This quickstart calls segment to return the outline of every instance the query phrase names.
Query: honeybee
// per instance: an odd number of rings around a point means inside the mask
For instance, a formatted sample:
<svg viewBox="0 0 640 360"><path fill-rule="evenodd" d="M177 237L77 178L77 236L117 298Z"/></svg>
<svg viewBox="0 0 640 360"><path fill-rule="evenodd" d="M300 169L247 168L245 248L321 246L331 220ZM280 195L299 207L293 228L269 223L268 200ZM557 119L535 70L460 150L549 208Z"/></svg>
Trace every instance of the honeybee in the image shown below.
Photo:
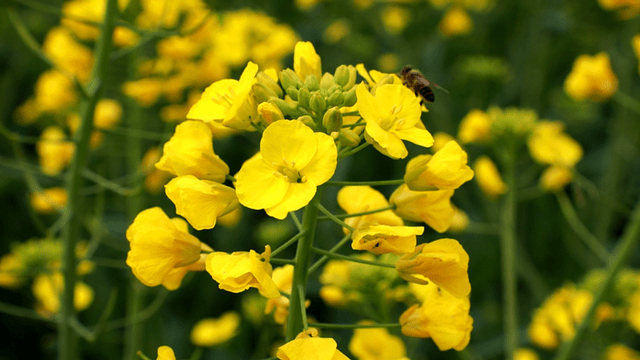
<svg viewBox="0 0 640 360"><path fill-rule="evenodd" d="M413 90L416 96L421 98L420 104L423 105L425 101L430 103L434 102L435 99L433 91L430 87L440 88L445 91L447 91L434 83L430 82L418 71L409 66L404 66L401 71L398 75L403 81L403 85L412 90Z"/></svg>

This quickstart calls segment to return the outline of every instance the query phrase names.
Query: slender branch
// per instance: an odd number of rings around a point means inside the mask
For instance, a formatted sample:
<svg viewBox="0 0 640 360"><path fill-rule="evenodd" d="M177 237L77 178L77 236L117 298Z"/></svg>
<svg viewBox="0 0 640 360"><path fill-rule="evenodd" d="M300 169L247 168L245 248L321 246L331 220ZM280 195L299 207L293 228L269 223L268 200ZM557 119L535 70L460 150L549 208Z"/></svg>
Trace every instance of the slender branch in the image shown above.
<svg viewBox="0 0 640 360"><path fill-rule="evenodd" d="M311 250L316 253L332 258L343 260L375 266L382 267L391 268L395 269L395 265L381 262L371 261L365 260L355 257L349 256L333 253L329 251L314 247L312 247Z"/></svg>
<svg viewBox="0 0 640 360"><path fill-rule="evenodd" d="M297 263L293 260L287 259L271 258L270 261L270 263L282 265L294 265Z"/></svg>
<svg viewBox="0 0 640 360"><path fill-rule="evenodd" d="M404 184L404 179L399 179L395 180L371 181L356 182L346 181L327 181L324 185L331 186L375 186L396 185L400 185Z"/></svg>
<svg viewBox="0 0 640 360"><path fill-rule="evenodd" d="M50 322L52 323L56 321L51 318L46 318L39 314L33 309L0 302L0 313L4 313L6 314L28 319L44 321L45 322Z"/></svg>
<svg viewBox="0 0 640 360"><path fill-rule="evenodd" d="M340 241L329 250L329 252L334 253L338 250L351 239L351 233L350 233L346 235L345 235ZM323 256L312 265L309 269L309 273L312 273L317 269L329 259L327 255Z"/></svg>
<svg viewBox="0 0 640 360"><path fill-rule="evenodd" d="M370 145L370 144L366 142L350 150L346 150L341 152L338 156L338 159L341 159L347 157L356 153L362 150Z"/></svg>
<svg viewBox="0 0 640 360"><path fill-rule="evenodd" d="M625 93L619 90L613 95L612 99L621 105L630 110L631 110L637 114L640 114L640 101Z"/></svg>
<svg viewBox="0 0 640 360"><path fill-rule="evenodd" d="M332 215L336 218L339 219L343 219L362 216L376 213L383 212L389 210L394 210L396 207L396 205L391 205L386 207L363 212L347 214ZM332 220L327 216L322 216L317 219L320 221Z"/></svg>
<svg viewBox="0 0 640 360"><path fill-rule="evenodd" d="M319 203L315 204L318 208L318 210L324 214L330 219L339 225L347 229L352 232L356 230L351 226L340 220L323 206Z"/></svg>
<svg viewBox="0 0 640 360"><path fill-rule="evenodd" d="M290 239L271 252L271 257L273 257L283 251L291 245L293 244L305 234L305 231L301 231L301 232L294 236Z"/></svg>
<svg viewBox="0 0 640 360"><path fill-rule="evenodd" d="M290 212L289 214L298 230L302 232L303 230L302 224L295 213L296 212Z"/></svg>
<svg viewBox="0 0 640 360"><path fill-rule="evenodd" d="M372 328L400 328L402 324L398 323L387 323L365 324L345 324L323 323L314 322L307 324L311 327L331 329L349 329Z"/></svg>

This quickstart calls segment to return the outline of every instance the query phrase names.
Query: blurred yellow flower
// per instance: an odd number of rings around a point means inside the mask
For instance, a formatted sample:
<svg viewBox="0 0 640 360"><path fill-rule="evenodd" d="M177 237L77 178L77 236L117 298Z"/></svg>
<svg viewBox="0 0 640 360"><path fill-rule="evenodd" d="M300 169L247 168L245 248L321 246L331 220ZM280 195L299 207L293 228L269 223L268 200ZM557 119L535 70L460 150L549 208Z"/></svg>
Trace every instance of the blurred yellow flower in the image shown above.
<svg viewBox="0 0 640 360"><path fill-rule="evenodd" d="M537 121L534 130L528 141L528 147L533 159L540 163L571 168L582 158L583 152L581 145L567 134L563 132L564 126L560 121Z"/></svg>
<svg viewBox="0 0 640 360"><path fill-rule="evenodd" d="M100 99L97 103L95 108L94 115L93 123L97 129L110 129L114 127L121 119L123 110L122 107L118 101L113 99Z"/></svg>
<svg viewBox="0 0 640 360"><path fill-rule="evenodd" d="M530 349L526 348L519 348L514 352L513 359L514 360L539 360L539 358L536 352Z"/></svg>
<svg viewBox="0 0 640 360"><path fill-rule="evenodd" d="M639 75L640 73L640 34L636 34L632 39L632 41L631 43L636 57L639 62L638 69Z"/></svg>
<svg viewBox="0 0 640 360"><path fill-rule="evenodd" d="M438 348L442 351L453 349L460 351L464 349L469 343L473 320L469 315L470 305L468 297L456 298L433 283L426 284L425 298L421 306L414 305L402 314L399 321L402 326L402 333L407 336L426 338L432 338Z"/></svg>
<svg viewBox="0 0 640 360"><path fill-rule="evenodd" d="M611 345L607 348L603 358L603 360L640 360L640 353L620 343L615 344Z"/></svg>
<svg viewBox="0 0 640 360"><path fill-rule="evenodd" d="M638 333L640 333L640 291L635 291L630 298L629 303L629 307L626 316L626 318L632 328Z"/></svg>
<svg viewBox="0 0 640 360"><path fill-rule="evenodd" d="M474 173L467 164L467 154L456 141L450 141L433 155L420 155L411 159L407 165L404 177L405 182L409 189L415 191L439 189L444 190L457 189L464 183L472 179Z"/></svg>
<svg viewBox="0 0 640 360"><path fill-rule="evenodd" d="M399 63L400 61L398 55L394 53L384 53L378 57L377 62L378 68L385 72L392 72L399 68Z"/></svg>
<svg viewBox="0 0 640 360"><path fill-rule="evenodd" d="M608 99L617 91L618 85L618 80L611 67L610 59L608 54L603 51L593 56L587 55L580 55L574 62L572 70L565 80L564 85L564 90L573 99L579 101L587 99L595 101L604 101Z"/></svg>
<svg viewBox="0 0 640 360"><path fill-rule="evenodd" d="M39 192L30 193L30 201L31 205L36 212L47 214L63 210L67 202L68 196L66 190L60 187L53 188L49 188Z"/></svg>
<svg viewBox="0 0 640 360"><path fill-rule="evenodd" d="M198 121L185 121L177 126L174 134L169 141L164 144L162 157L156 165L156 168L166 171L178 176L187 175L192 175L202 180L209 180L221 183L225 181L225 177L229 173L229 169L225 162L220 157L214 153L211 130L205 123Z"/></svg>
<svg viewBox="0 0 640 360"><path fill-rule="evenodd" d="M301 122L296 120L282 120L271 124L263 133L260 145L260 152L245 162L236 176L236 189L238 198L241 204L252 209L265 209L268 215L278 219L284 219L290 211L295 211L307 205L315 195L318 186L326 182L333 176L337 163L337 149L333 139L324 133L315 133Z"/></svg>
<svg viewBox="0 0 640 360"><path fill-rule="evenodd" d="M37 302L36 309L42 316L50 316L58 313L60 306L60 296L63 290L64 282L62 273L58 272L50 274L42 274L37 276L34 280L32 287L32 291ZM89 286L82 282L77 282L75 286L74 295L74 307L79 311L85 310L92 303L94 296L93 290Z"/></svg>
<svg viewBox="0 0 640 360"><path fill-rule="evenodd" d="M402 32L406 27L411 19L411 12L403 7L397 6L386 6L382 12L381 17L382 23L387 31L392 34L398 34Z"/></svg>
<svg viewBox="0 0 640 360"><path fill-rule="evenodd" d="M230 212L222 216L217 219L217 224L221 225L221 226L229 228L235 228L240 221L242 217L242 208L243 207L239 206Z"/></svg>
<svg viewBox="0 0 640 360"><path fill-rule="evenodd" d="M288 316L290 303L289 298L282 296L279 297L267 299L264 314L269 314L274 310L274 320L276 323L284 325L286 323ZM291 293L293 278L293 265L284 265L286 266L276 268L273 272L272 278L278 289L280 291L287 294ZM310 305L310 301L306 300L304 305L308 307Z"/></svg>
<svg viewBox="0 0 640 360"><path fill-rule="evenodd" d="M146 286L153 286L162 285L171 291L178 288L183 278L189 270L200 271L204 270L203 257L201 251L212 251L212 249L187 232L188 228L186 222L181 219L169 219L160 207L153 207L139 213L126 231L126 237L130 244L130 250L127 255L126 264L131 268L134 275Z"/></svg>
<svg viewBox="0 0 640 360"><path fill-rule="evenodd" d="M331 338L322 338L318 337L318 332L313 328L301 333L293 340L279 347L277 352L276 357L281 360L349 360L346 356L337 349L337 343Z"/></svg>
<svg viewBox="0 0 640 360"><path fill-rule="evenodd" d="M468 215L464 211L457 207L452 205L454 211L454 215L452 219L451 224L448 231L453 232L461 232L465 230L468 226L470 222Z"/></svg>
<svg viewBox="0 0 640 360"><path fill-rule="evenodd" d="M22 284L23 280L23 264L21 258L18 254L10 253L5 255L0 258L0 287L11 288L17 288Z"/></svg>
<svg viewBox="0 0 640 360"><path fill-rule="evenodd" d="M607 10L618 10L617 15L622 19L628 19L637 16L640 12L640 1L634 0L598 0L601 7Z"/></svg>
<svg viewBox="0 0 640 360"><path fill-rule="evenodd" d="M475 173L475 177L478 184L485 195L490 198L495 198L503 194L508 190L494 162L488 157L483 155L476 160L473 166Z"/></svg>
<svg viewBox="0 0 640 360"><path fill-rule="evenodd" d="M312 43L300 41L296 43L294 50L294 58L293 69L303 82L308 75L314 75L318 81L322 78L321 58L316 52Z"/></svg>
<svg viewBox="0 0 640 360"><path fill-rule="evenodd" d="M571 169L561 166L557 166L553 165L544 170L541 176L539 183L540 188L544 190L553 192L561 190L573 180L573 172Z"/></svg>
<svg viewBox="0 0 640 360"><path fill-rule="evenodd" d="M451 223L454 213L450 200L455 190L421 191L411 191L405 183L394 191L389 200L392 205L396 205L395 213L403 219L418 222L424 222L436 231L441 233L447 230Z"/></svg>
<svg viewBox="0 0 640 360"><path fill-rule="evenodd" d="M78 100L78 96L73 81L57 70L48 70L41 74L36 82L34 89L34 94L35 100L38 105L38 109L45 112L56 112L62 110L71 105L75 104Z"/></svg>
<svg viewBox="0 0 640 360"><path fill-rule="evenodd" d="M257 288L260 293L265 297L270 298L275 298L281 296L276 285L271 277L272 273L272 268L269 262L271 251L270 246L266 244L265 252L260 255L253 250L246 252L236 252L229 254L222 252L214 252L209 254L206 259L206 269L213 279L219 283L219 288L231 292L238 293L246 290L251 287Z"/></svg>
<svg viewBox="0 0 640 360"><path fill-rule="evenodd" d="M458 6L454 6L449 8L439 23L439 31L445 36L450 37L464 35L468 34L473 29L473 21L465 9Z"/></svg>
<svg viewBox="0 0 640 360"><path fill-rule="evenodd" d="M207 318L199 320L193 327L190 335L191 343L200 347L211 347L225 342L237 335L238 328L240 324L240 315L232 310L223 314L218 318Z"/></svg>
<svg viewBox="0 0 640 360"><path fill-rule="evenodd" d="M61 128L56 126L50 126L44 129L36 146L36 150L38 154L41 168L44 173L48 175L58 175L71 161L75 152L75 144L66 140L67 136Z"/></svg>
<svg viewBox="0 0 640 360"><path fill-rule="evenodd" d="M490 138L491 134L491 126L493 121L487 113L478 109L473 109L461 120L458 133L458 138L462 144L487 142Z"/></svg>
<svg viewBox="0 0 640 360"><path fill-rule="evenodd" d="M399 360L405 358L406 354L405 346L402 340L397 336L390 334L388 330L384 328L361 328L355 330L349 344L349 351L360 360ZM367 325L375 324L370 321L362 321L358 324Z"/></svg>
<svg viewBox="0 0 640 360"><path fill-rule="evenodd" d="M421 235L424 231L423 227L394 226L382 225L370 225L370 226L358 228L352 234L352 248L355 250L366 250L377 255L389 253L400 254L414 251L416 244L416 236Z"/></svg>
<svg viewBox="0 0 640 360"><path fill-rule="evenodd" d="M175 354L173 350L173 349L168 346L159 346L157 350L157 359L155 360L176 360Z"/></svg>
<svg viewBox="0 0 640 360"><path fill-rule="evenodd" d="M162 79L158 78L143 78L138 80L125 82L122 86L122 92L126 95L136 100L142 107L148 107L156 103L162 94L164 83Z"/></svg>
<svg viewBox="0 0 640 360"><path fill-rule="evenodd" d="M113 42L115 46L122 47L127 47L135 45L140 39L140 35L136 32L129 28L122 26L115 26L113 34Z"/></svg>
<svg viewBox="0 0 640 360"><path fill-rule="evenodd" d="M396 261L396 269L400 277L410 282L426 285L430 281L434 283L455 297L459 298L468 296L471 290L468 274L468 268L469 256L457 240L451 239L440 239L429 243L418 245L412 253L403 255Z"/></svg>
<svg viewBox="0 0 640 360"><path fill-rule="evenodd" d="M49 31L45 38L42 46L43 50L59 68L74 75L79 81L84 82L88 81L92 70L93 62L93 54L89 49L75 40L68 29L61 27L55 27Z"/></svg>
<svg viewBox="0 0 640 360"><path fill-rule="evenodd" d="M347 19L338 19L333 22L328 26L326 28L323 34L323 38L324 42L330 44L334 44L340 41L350 33L350 25Z"/></svg>
<svg viewBox="0 0 640 360"><path fill-rule="evenodd" d="M349 214L361 213L383 208L388 207L389 203L386 199L383 194L369 186L344 186L339 191L337 197L338 205ZM404 221L391 210L386 210L381 212L376 212L371 214L346 218L345 223L357 229L367 227L373 225L379 225L400 226L404 225ZM345 235L350 231L346 228L344 228Z"/></svg>
<svg viewBox="0 0 640 360"><path fill-rule="evenodd" d="M234 189L213 181L204 180L200 180L192 175L184 175L172 179L165 187L166 196L176 205L176 213L182 216L197 230L212 229L216 224L216 219L232 211L239 206L238 200Z"/></svg>
<svg viewBox="0 0 640 360"><path fill-rule="evenodd" d="M365 84L361 83L356 90L358 100L356 105L359 112L366 122L365 139L383 154L395 159L405 158L408 154L403 139L424 147L430 147L433 143L433 138L428 131L417 126L421 121L421 113L420 101L411 90L402 85L388 84L377 87L375 96L370 93Z"/></svg>
<svg viewBox="0 0 640 360"><path fill-rule="evenodd" d="M451 141L455 141L454 137L444 132L438 132L434 134L433 133L434 143L431 149L432 152L436 152L443 148L447 143Z"/></svg>

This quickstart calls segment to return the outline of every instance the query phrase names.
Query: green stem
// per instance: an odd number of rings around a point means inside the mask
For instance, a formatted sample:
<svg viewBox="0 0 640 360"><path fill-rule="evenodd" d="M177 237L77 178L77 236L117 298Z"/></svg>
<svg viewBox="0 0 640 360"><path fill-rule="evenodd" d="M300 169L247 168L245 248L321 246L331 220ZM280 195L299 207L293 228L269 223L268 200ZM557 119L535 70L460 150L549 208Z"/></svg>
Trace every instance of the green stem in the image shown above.
<svg viewBox="0 0 640 360"><path fill-rule="evenodd" d="M375 266L382 267L391 268L395 269L395 265L381 262L372 261L364 260L359 258L333 253L330 251L325 250L314 247L312 247L311 250L316 253L332 258L343 260Z"/></svg>
<svg viewBox="0 0 640 360"><path fill-rule="evenodd" d="M356 230L351 226L342 221L334 215L323 206L319 203L315 204L317 205L319 211L326 215L329 219L333 221L337 224L347 229L352 232Z"/></svg>
<svg viewBox="0 0 640 360"><path fill-rule="evenodd" d="M389 210L394 210L396 207L396 205L391 205L386 207L372 210L364 212L355 213L347 214L333 215L334 218L341 219L356 217L372 214L381 212ZM322 221L329 220L333 219L328 216L322 216L317 220Z"/></svg>
<svg viewBox="0 0 640 360"><path fill-rule="evenodd" d="M370 144L366 142L357 147L350 150L346 150L342 152L338 155L338 159L341 159L347 157L356 153L362 150L370 145Z"/></svg>
<svg viewBox="0 0 640 360"><path fill-rule="evenodd" d="M556 197L560 206L561 211L570 226L574 231L583 241L586 246L601 260L603 264L609 263L610 255L608 251L586 227L579 218L579 217L569 199L565 193L561 191L556 193Z"/></svg>
<svg viewBox="0 0 640 360"><path fill-rule="evenodd" d="M83 181L82 172L86 165L89 152L89 140L93 127L93 117L97 101L100 97L102 88L101 84L106 74L107 59L111 50L111 43L117 4L116 0L107 0L104 18L99 39L96 44L95 59L92 71L91 82L88 87L91 97L83 98L80 108L81 123L76 135L77 139L75 153L68 174L66 187L68 195L67 211L71 219L65 224L62 238L63 250L61 262L64 281L64 287L61 299L58 333L58 360L73 360L78 358L77 337L72 326L72 321L75 317L74 296L76 277L76 266L75 249L80 233L83 211L82 206L84 199L80 193Z"/></svg>
<svg viewBox="0 0 640 360"><path fill-rule="evenodd" d="M630 110L631 110L637 114L640 114L640 101L625 93L619 90L613 95L612 99L621 105Z"/></svg>
<svg viewBox="0 0 640 360"><path fill-rule="evenodd" d="M505 180L508 190L504 197L501 212L501 229L500 233L501 247L503 307L503 318L505 342L505 359L512 359L518 344L517 298L517 260L516 237L516 204L517 200L516 187L515 160L515 152L504 153L504 174Z"/></svg>
<svg viewBox="0 0 640 360"><path fill-rule="evenodd" d="M575 335L570 341L561 347L554 360L566 360L570 359L580 342L591 328L598 305L602 302L614 283L627 258L632 254L640 237L640 202L638 202L627 225L611 260L608 264L605 277L603 282L595 292L591 305L576 330Z"/></svg>
<svg viewBox="0 0 640 360"><path fill-rule="evenodd" d="M310 327L322 328L331 329L349 329L372 328L400 328L402 324L398 323L388 323L366 324L345 324L323 323L319 323L313 322L315 323L309 323Z"/></svg>
<svg viewBox="0 0 640 360"><path fill-rule="evenodd" d="M332 253L333 253L338 250L351 239L351 234L347 234L335 245L328 251ZM330 258L327 255L323 256L312 265L309 269L309 273L312 273L317 269L325 262Z"/></svg>
<svg viewBox="0 0 640 360"><path fill-rule="evenodd" d="M290 306L286 334L286 341L290 341L294 339L296 335L306 328L306 309L303 304L306 297L306 290L309 264L311 256L311 252L317 224L318 208L322 194L322 187L319 187L314 197L304 209L302 224L302 228L305 233L303 237L298 240L294 269Z"/></svg>
<svg viewBox="0 0 640 360"><path fill-rule="evenodd" d="M276 249L271 252L271 257L275 256L286 249L291 245L300 239L305 233L306 232L302 231L281 245Z"/></svg>
<svg viewBox="0 0 640 360"><path fill-rule="evenodd" d="M330 186L375 186L396 185L400 185L404 184L404 179L398 179L396 180L372 181L355 182L345 181L329 181L324 184Z"/></svg>

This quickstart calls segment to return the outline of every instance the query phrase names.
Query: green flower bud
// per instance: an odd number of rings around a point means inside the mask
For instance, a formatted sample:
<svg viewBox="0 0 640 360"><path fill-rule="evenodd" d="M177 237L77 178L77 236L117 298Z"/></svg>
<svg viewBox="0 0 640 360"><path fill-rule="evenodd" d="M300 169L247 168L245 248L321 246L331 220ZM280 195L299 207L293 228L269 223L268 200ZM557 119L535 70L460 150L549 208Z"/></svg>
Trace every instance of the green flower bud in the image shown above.
<svg viewBox="0 0 640 360"><path fill-rule="evenodd" d="M332 107L326 111L323 117L323 124L328 134L339 131L343 123L342 115L338 107Z"/></svg>
<svg viewBox="0 0 640 360"><path fill-rule="evenodd" d="M348 66L349 75L349 79L347 83L348 84L343 85L343 89L348 90L352 88L355 85L357 76L357 71L355 67L351 65Z"/></svg>
<svg viewBox="0 0 640 360"><path fill-rule="evenodd" d="M338 138L340 142L343 146L353 147L358 146L361 140L360 137L354 130L344 128L346 129L341 129Z"/></svg>
<svg viewBox="0 0 640 360"><path fill-rule="evenodd" d="M300 78L299 77L293 70L289 69L284 69L286 70L281 71L279 75L281 84L282 84L282 88L287 89L291 87L298 88L303 86L303 84Z"/></svg>
<svg viewBox="0 0 640 360"><path fill-rule="evenodd" d="M299 91L297 88L293 87L288 87L290 88L287 88L286 92L291 98L292 99L297 101L298 99L298 95Z"/></svg>
<svg viewBox="0 0 640 360"><path fill-rule="evenodd" d="M278 95L268 87L259 82L254 84L253 83L252 89L257 103L259 104L267 101L272 97L278 97Z"/></svg>
<svg viewBox="0 0 640 360"><path fill-rule="evenodd" d="M357 100L356 91L356 87L351 88L348 92L344 93L343 104L343 106L347 106L347 107L356 105Z"/></svg>
<svg viewBox="0 0 640 360"><path fill-rule="evenodd" d="M318 114L322 113L326 108L326 101L325 99L320 92L316 91L312 95L309 101L309 106L312 110Z"/></svg>
<svg viewBox="0 0 640 360"><path fill-rule="evenodd" d="M325 73L320 81L320 88L323 89L327 89L327 90L332 87L335 83L333 75L329 73Z"/></svg>
<svg viewBox="0 0 640 360"><path fill-rule="evenodd" d="M298 117L299 118L297 119L306 125L310 128L315 131L317 126L312 117L308 115L305 115Z"/></svg>
<svg viewBox="0 0 640 360"><path fill-rule="evenodd" d="M309 107L309 101L311 97L311 93L307 87L304 87L298 90L298 102L300 106L307 108Z"/></svg>
<svg viewBox="0 0 640 360"><path fill-rule="evenodd" d="M273 104L274 105L279 108L284 115L288 115L292 117L297 117L299 112L293 107L288 104L285 100L278 98L271 98L268 102Z"/></svg>
<svg viewBox="0 0 640 360"><path fill-rule="evenodd" d="M343 92L339 91L337 91L330 95L330 96L328 100L328 105L331 106L340 106L342 105L344 101L344 97Z"/></svg>
<svg viewBox="0 0 640 360"><path fill-rule="evenodd" d="M335 71L334 75L335 83L339 85L344 87L349 81L349 70L347 66L345 65L340 65Z"/></svg>
<svg viewBox="0 0 640 360"><path fill-rule="evenodd" d="M257 83L258 83L268 88L275 93L277 97L281 98L283 97L283 93L282 89L275 80L270 77L270 76L263 72L259 72L256 77Z"/></svg>
<svg viewBox="0 0 640 360"><path fill-rule="evenodd" d="M305 84L309 91L315 91L319 89L320 88L320 84L316 76L312 74L309 74L305 79Z"/></svg>

